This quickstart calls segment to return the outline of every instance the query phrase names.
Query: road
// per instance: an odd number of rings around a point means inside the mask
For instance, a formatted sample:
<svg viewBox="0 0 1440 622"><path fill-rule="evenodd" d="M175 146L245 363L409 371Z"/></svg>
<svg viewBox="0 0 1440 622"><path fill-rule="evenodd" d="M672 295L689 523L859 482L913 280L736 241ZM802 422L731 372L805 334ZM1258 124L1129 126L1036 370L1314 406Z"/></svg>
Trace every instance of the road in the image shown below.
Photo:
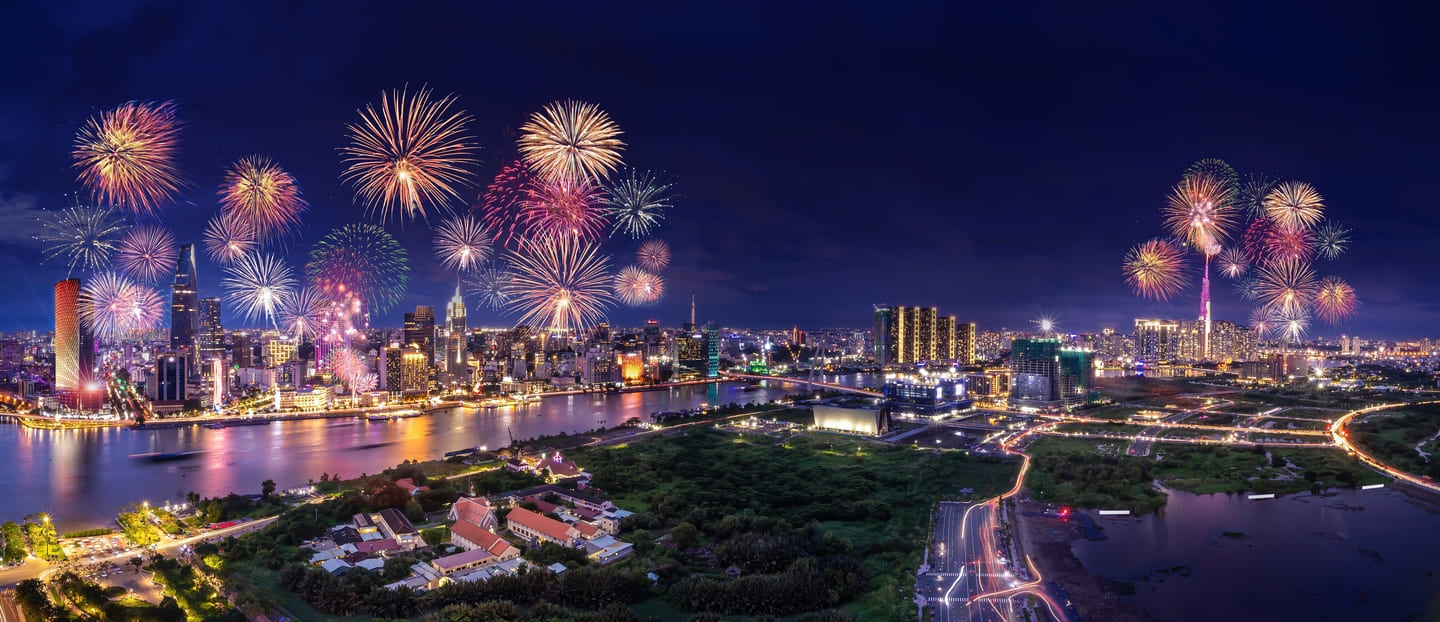
<svg viewBox="0 0 1440 622"><path fill-rule="evenodd" d="M270 517L215 531L210 531L200 535L166 541L155 549L162 554L169 555L177 553L180 547L197 543L207 540L220 539L256 530L276 521L276 517ZM50 572L63 568L40 560L32 558L21 566L0 570L0 586L12 586L26 579L47 577ZM86 557L82 563L95 564L110 562L123 563L136 556L145 554L144 549L134 549L102 557L98 557L92 562Z"/></svg>
<svg viewBox="0 0 1440 622"><path fill-rule="evenodd" d="M1346 450L1373 468L1389 476L1432 491L1440 492L1440 484L1422 479L1404 471L1388 465L1349 442L1348 433L1345 427L1353 418L1359 415L1372 413L1376 411L1406 406L1440 403L1435 401L1385 404L1352 411L1336 419L1329 431L1336 445Z"/></svg>
<svg viewBox="0 0 1440 622"><path fill-rule="evenodd" d="M1050 422L1035 427L1009 440L1001 448L1004 452L1022 458L1021 468L1012 489L994 498L976 503L942 502L936 517L934 555L929 572L917 579L917 588L931 609L933 620L976 622L1006 622L1015 619L1031 594L1046 609L1050 620L1067 621L1069 617L1066 609L1059 604L1027 557L1024 561L1011 559L1012 550L1002 542L1002 501L1021 492L1029 464L1029 456L1010 448L1032 433L1037 433L1059 422Z"/></svg>

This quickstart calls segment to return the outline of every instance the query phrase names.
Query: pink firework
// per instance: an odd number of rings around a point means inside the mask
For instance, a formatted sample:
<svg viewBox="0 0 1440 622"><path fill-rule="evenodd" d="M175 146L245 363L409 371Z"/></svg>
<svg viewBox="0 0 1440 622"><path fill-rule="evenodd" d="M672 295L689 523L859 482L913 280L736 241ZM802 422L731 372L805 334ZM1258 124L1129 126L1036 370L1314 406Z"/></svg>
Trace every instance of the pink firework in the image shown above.
<svg viewBox="0 0 1440 622"><path fill-rule="evenodd" d="M630 266L620 270L615 279L615 294L618 300L628 306L642 306L656 302L663 294L665 285L663 279L654 274L635 266Z"/></svg>
<svg viewBox="0 0 1440 622"><path fill-rule="evenodd" d="M117 264L125 274L140 281L152 283L174 272L177 260L177 249L174 237L168 230L154 225L146 225L131 230L121 242L117 255Z"/></svg>
<svg viewBox="0 0 1440 622"><path fill-rule="evenodd" d="M309 208L294 177L269 158L257 154L237 160L226 173L219 194L223 211L232 214L247 224L257 239L263 241L275 239L293 230L301 221L301 214Z"/></svg>
<svg viewBox="0 0 1440 622"><path fill-rule="evenodd" d="M208 221L203 240L207 253L211 259L222 266L228 266L243 256L257 249L258 245L254 231L244 219L233 213L221 212Z"/></svg>
<svg viewBox="0 0 1440 622"><path fill-rule="evenodd" d="M1342 279L1333 276L1324 278L1320 283L1314 299L1315 314L1327 323L1333 325L1354 314L1358 303L1354 289Z"/></svg>
<svg viewBox="0 0 1440 622"><path fill-rule="evenodd" d="M522 216L522 208L532 189L533 174L523 162L516 160L508 164L495 176L478 203L471 211L480 213L482 221L490 231L494 245L501 248L511 247L523 237L525 231Z"/></svg>
<svg viewBox="0 0 1440 622"><path fill-rule="evenodd" d="M168 309L161 295L151 287L131 280L117 273L109 272L85 281L81 291L80 319L99 337L109 339L121 339L150 331L158 327L164 319Z"/></svg>
<svg viewBox="0 0 1440 622"><path fill-rule="evenodd" d="M608 226L606 212L603 206L604 193L599 186L589 181L561 178L537 184L534 191L522 203L522 216L526 229L532 234L554 239L571 238L583 240L595 240L603 236Z"/></svg>
<svg viewBox="0 0 1440 622"><path fill-rule="evenodd" d="M1289 261L1308 262L1314 257L1316 249L1314 235L1307 229L1298 227L1283 226L1271 228L1265 246L1267 261Z"/></svg>
<svg viewBox="0 0 1440 622"><path fill-rule="evenodd" d="M667 243L659 239L649 239L642 243L637 252L637 263L644 269L653 273L657 273L668 267L671 257L671 252Z"/></svg>

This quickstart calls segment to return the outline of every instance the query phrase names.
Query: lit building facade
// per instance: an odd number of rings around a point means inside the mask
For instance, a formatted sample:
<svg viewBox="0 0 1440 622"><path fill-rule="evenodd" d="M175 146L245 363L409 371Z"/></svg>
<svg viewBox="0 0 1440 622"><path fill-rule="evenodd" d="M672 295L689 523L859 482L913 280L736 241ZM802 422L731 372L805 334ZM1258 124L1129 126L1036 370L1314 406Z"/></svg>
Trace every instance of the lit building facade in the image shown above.
<svg viewBox="0 0 1440 622"><path fill-rule="evenodd" d="M196 339L201 327L201 315L199 309L198 288L195 256L192 244L181 244L172 290L170 334L170 347L186 356L196 356Z"/></svg>

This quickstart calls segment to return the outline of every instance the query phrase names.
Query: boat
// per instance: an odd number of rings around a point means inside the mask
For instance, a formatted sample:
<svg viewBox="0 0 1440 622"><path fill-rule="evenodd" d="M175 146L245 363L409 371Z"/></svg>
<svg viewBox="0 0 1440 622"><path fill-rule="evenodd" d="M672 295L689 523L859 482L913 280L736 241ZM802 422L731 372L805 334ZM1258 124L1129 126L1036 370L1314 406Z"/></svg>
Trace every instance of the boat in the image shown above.
<svg viewBox="0 0 1440 622"><path fill-rule="evenodd" d="M401 419L417 417L421 415L421 411L410 409L409 410L393 411L395 412L371 414L367 416L367 420L374 422L381 422L396 419Z"/></svg>
<svg viewBox="0 0 1440 622"><path fill-rule="evenodd" d="M542 396L538 394L524 394L526 395L517 396L517 401L523 404L534 403L538 403L542 400Z"/></svg>
<svg viewBox="0 0 1440 622"><path fill-rule="evenodd" d="M128 456L133 459L152 461L166 461L179 460L193 457L205 453L205 450L188 450L190 451L168 452L155 452L135 454Z"/></svg>
<svg viewBox="0 0 1440 622"><path fill-rule="evenodd" d="M222 429L226 427L226 424L223 422L210 422L212 423L207 423L202 426L207 429Z"/></svg>

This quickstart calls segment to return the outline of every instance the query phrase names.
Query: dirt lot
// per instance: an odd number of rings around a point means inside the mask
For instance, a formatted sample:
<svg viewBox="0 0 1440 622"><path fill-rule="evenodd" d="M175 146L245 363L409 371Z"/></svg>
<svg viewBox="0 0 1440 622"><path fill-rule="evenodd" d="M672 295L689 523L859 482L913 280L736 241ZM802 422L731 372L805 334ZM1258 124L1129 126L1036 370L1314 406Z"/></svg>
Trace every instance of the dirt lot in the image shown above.
<svg viewBox="0 0 1440 622"><path fill-rule="evenodd" d="M1027 512L1041 512L1046 506L1023 498L1018 503L1020 527L1027 550L1043 577L1056 583L1067 592L1076 608L1085 620L1104 620L1108 622L1151 622L1157 620L1140 608L1121 601L1121 597L1111 589L1107 580L1088 573L1070 549L1070 541L1082 537L1077 523L1036 516L1023 516Z"/></svg>

